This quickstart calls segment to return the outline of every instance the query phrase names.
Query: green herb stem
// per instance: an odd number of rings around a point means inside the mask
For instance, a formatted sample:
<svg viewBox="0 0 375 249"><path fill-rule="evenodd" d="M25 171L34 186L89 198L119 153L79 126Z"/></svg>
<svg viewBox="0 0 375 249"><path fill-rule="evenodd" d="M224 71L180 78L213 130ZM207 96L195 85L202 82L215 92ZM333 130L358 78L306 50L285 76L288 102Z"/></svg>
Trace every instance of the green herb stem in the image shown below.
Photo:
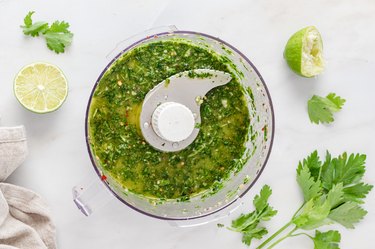
<svg viewBox="0 0 375 249"><path fill-rule="evenodd" d="M291 237L292 235L293 237L293 232L297 230L298 228L296 227L287 234L276 241L267 248L270 249L272 248L287 238Z"/></svg>
<svg viewBox="0 0 375 249"><path fill-rule="evenodd" d="M292 220L296 217L300 210L304 207L305 203L306 202L304 202L293 215L292 219L290 220Z"/></svg>
<svg viewBox="0 0 375 249"><path fill-rule="evenodd" d="M264 247L276 237L286 229L292 224L292 221L290 221L272 235L260 245L256 248L259 249L260 249Z"/></svg>
<svg viewBox="0 0 375 249"><path fill-rule="evenodd" d="M306 233L302 232L301 233L293 234L290 235L290 237L294 237L302 235L304 235L310 238L311 239L313 239L313 237Z"/></svg>

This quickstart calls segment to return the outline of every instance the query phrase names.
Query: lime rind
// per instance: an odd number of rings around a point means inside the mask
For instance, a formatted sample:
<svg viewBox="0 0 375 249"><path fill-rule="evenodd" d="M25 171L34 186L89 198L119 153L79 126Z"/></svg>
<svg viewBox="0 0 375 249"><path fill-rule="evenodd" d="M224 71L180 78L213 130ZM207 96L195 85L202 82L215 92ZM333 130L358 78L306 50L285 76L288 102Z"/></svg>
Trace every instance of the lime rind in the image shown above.
<svg viewBox="0 0 375 249"><path fill-rule="evenodd" d="M67 98L68 92L68 86L66 77L60 68L52 64L44 62L36 62L23 67L16 76L14 82L14 88L13 88L16 98L21 105L28 110L35 113L42 114L53 112L60 108ZM40 83L46 88L41 91L37 91L36 82ZM50 75L56 76L57 79L47 80Z"/></svg>
<svg viewBox="0 0 375 249"><path fill-rule="evenodd" d="M289 67L296 73L302 76L307 77L312 77L317 75L321 73L324 69L323 49L323 45L320 33L314 26L309 26L295 33L288 41L284 51L284 57Z"/></svg>

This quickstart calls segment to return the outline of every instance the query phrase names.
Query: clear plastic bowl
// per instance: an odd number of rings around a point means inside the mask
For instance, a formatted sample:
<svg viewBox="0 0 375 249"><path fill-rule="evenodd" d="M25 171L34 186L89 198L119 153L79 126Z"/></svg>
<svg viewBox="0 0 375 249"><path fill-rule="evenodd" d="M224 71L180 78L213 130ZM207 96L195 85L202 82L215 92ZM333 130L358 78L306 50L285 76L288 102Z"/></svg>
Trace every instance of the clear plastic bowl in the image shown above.
<svg viewBox="0 0 375 249"><path fill-rule="evenodd" d="M128 46L115 56L100 75L93 88L88 104L86 116L86 140L89 154L94 168L102 182L115 197L123 203L143 214L157 218L173 221L183 221L201 218L200 223L214 220L228 213L236 207L235 203L239 204L241 199L255 183L264 169L271 151L274 134L274 116L271 98L263 78L249 59L234 47L222 40L206 34L189 31L180 31L173 28L168 31L148 35ZM93 94L101 78L108 68L123 54L141 45L158 41L171 39L176 37L190 41L192 44L212 50L219 54L224 55L232 61L235 67L231 68L238 77L246 92L247 104L250 112L252 129L249 129L249 137L254 138L246 143L246 151L241 159L247 162L240 172L234 174L225 182L223 187L215 194L205 198L195 197L186 202L168 201L160 204L140 196L131 193L124 189L113 179L103 176L99 163L93 155L88 136L88 115ZM97 191L101 191L102 186L97 187L76 186L73 191L76 205L88 216L96 204L92 200ZM228 205L232 207L227 209Z"/></svg>

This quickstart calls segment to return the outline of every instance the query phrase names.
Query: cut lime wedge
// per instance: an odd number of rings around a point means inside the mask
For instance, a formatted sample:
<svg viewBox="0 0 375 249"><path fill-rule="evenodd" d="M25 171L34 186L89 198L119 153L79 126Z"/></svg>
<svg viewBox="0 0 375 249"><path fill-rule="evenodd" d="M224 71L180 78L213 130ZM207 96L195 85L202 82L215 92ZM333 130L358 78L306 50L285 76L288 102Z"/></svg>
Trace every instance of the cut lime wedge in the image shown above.
<svg viewBox="0 0 375 249"><path fill-rule="evenodd" d="M323 45L320 33L314 26L309 26L295 33L288 41L285 48L284 53L284 57L287 63L292 70L296 73L302 76L307 77L311 77L315 76L319 74L323 71L324 67L323 50Z"/></svg>
<svg viewBox="0 0 375 249"><path fill-rule="evenodd" d="M62 71L54 65L46 63L33 63L22 68L15 78L14 85L14 92L17 99L26 109L36 113L48 113L57 110L63 103L67 97L68 89L67 81Z"/></svg>

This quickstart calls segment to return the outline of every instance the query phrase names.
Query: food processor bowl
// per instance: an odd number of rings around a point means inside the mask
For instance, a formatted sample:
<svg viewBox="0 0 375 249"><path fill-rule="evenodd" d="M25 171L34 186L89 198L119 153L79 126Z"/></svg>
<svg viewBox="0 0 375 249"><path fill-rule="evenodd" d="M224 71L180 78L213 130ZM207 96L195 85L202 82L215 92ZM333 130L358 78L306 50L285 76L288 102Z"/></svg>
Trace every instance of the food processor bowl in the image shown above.
<svg viewBox="0 0 375 249"><path fill-rule="evenodd" d="M146 35L121 51L113 58L100 75L94 86L88 103L85 122L87 147L92 164L103 186L99 187L76 186L73 190L74 200L78 207L88 216L92 211L96 201L92 201L98 189L106 187L118 200L141 213L153 217L173 221L185 221L192 220L210 221L229 213L237 207L242 197L248 192L258 179L266 164L271 151L274 134L274 114L270 94L262 77L250 60L238 50L226 42L213 36L197 32L187 31L180 31L173 28L165 32L157 32L150 35ZM228 59L229 68L238 79L243 88L250 116L250 124L247 135L246 150L239 162L245 164L239 172L232 172L230 178L222 182L222 186L216 193L204 196L199 195L191 198L187 201L170 200L162 201L143 197L130 192L109 176L103 173L100 162L96 160L90 144L88 117L94 92L105 72L124 54L142 45L175 38L182 39L189 43L209 50Z"/></svg>

